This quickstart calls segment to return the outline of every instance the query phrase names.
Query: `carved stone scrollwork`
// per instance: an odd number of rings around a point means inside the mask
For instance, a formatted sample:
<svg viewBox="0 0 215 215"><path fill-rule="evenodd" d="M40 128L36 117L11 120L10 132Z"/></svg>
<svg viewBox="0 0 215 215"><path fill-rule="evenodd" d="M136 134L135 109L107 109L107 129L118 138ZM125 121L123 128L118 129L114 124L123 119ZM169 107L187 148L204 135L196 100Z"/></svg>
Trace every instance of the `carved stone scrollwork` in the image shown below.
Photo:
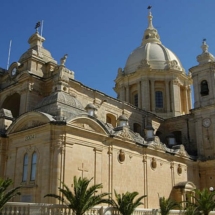
<svg viewBox="0 0 215 215"><path fill-rule="evenodd" d="M167 69L181 70L181 68L179 66L177 61L175 60L171 60L173 61L169 61L167 65Z"/></svg>
<svg viewBox="0 0 215 215"><path fill-rule="evenodd" d="M180 86L180 82L179 82L178 78L177 78L173 80L173 84L176 85Z"/></svg>
<svg viewBox="0 0 215 215"><path fill-rule="evenodd" d="M121 136L123 138L128 139L132 139L130 134L129 133L129 129L124 127L123 128L123 129L120 134L119 136Z"/></svg>
<svg viewBox="0 0 215 215"><path fill-rule="evenodd" d="M147 60L145 58L143 61L142 59L140 66L139 64L138 69L147 68L151 68L151 67Z"/></svg>

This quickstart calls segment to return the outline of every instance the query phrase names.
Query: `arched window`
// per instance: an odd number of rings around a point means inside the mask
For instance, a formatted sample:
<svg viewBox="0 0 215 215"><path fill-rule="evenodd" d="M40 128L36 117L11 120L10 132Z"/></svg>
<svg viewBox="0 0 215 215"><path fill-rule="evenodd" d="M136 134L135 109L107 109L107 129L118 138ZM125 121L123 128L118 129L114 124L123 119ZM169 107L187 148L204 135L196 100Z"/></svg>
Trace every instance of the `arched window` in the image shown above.
<svg viewBox="0 0 215 215"><path fill-rule="evenodd" d="M28 167L28 155L26 154L24 155L23 166L23 171L22 180L23 182L27 181Z"/></svg>
<svg viewBox="0 0 215 215"><path fill-rule="evenodd" d="M35 181L36 173L36 169L37 159L37 155L35 151L32 155L31 164L31 174L30 179L31 181Z"/></svg>
<svg viewBox="0 0 215 215"><path fill-rule="evenodd" d="M155 98L156 108L163 108L163 95L162 91L156 91L155 94Z"/></svg>
<svg viewBox="0 0 215 215"><path fill-rule="evenodd" d="M207 81L205 80L204 79L201 83L201 92L200 92L202 96L205 96L209 94L209 90Z"/></svg>
<svg viewBox="0 0 215 215"><path fill-rule="evenodd" d="M134 104L137 108L138 106L138 94L134 94Z"/></svg>

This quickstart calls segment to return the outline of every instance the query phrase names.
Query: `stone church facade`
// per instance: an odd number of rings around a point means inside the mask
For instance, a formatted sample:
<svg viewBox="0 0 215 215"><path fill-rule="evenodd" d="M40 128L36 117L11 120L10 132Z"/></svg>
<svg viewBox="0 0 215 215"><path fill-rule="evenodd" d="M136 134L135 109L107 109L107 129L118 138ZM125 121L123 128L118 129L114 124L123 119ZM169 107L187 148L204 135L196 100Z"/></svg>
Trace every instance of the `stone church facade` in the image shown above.
<svg viewBox="0 0 215 215"><path fill-rule="evenodd" d="M142 195L148 195L144 200L144 208L158 208L158 195L173 198L179 201L185 200L193 189L215 187L215 111L215 60L213 55L208 52L208 45L203 41L201 54L197 57L198 65L191 68L187 75L177 56L162 44L158 32L153 26L151 12L148 13L148 26L144 34L141 45L132 52L128 58L124 69L119 68L115 83L116 99L90 88L75 80L74 72L65 67L67 55L63 56L59 63L52 57L50 52L43 47L44 38L36 32L28 40L30 47L20 58L17 62L12 63L8 69L0 68L0 177L10 177L14 182L14 186L22 185L22 195L15 201L30 202L57 203L52 199L42 197L48 193L57 193L60 180L72 187L73 176L93 178L92 183L103 183L103 192L114 193L114 189L120 193L128 191L137 191ZM191 84L194 88L194 108L191 107Z"/></svg>

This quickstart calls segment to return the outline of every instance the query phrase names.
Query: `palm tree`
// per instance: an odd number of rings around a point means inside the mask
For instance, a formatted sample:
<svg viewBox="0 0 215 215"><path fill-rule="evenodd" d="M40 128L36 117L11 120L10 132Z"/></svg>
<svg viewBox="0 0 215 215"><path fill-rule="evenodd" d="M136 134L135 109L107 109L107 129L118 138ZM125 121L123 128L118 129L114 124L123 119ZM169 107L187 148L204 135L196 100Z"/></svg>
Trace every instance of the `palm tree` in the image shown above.
<svg viewBox="0 0 215 215"><path fill-rule="evenodd" d="M137 207L143 204L141 201L146 195L141 196L135 200L134 200L137 195L139 195L139 193L138 192L134 192L130 193L131 192L122 193L122 196L121 194L117 194L117 193L114 189L116 201L112 199L111 205L112 205L114 209L118 210L122 215L131 215Z"/></svg>
<svg viewBox="0 0 215 215"><path fill-rule="evenodd" d="M20 186L14 188L8 191L6 191L11 184L12 184L12 180L7 178L8 179L4 179L0 178L0 211L1 211L4 205L11 199L16 196L21 195L21 193L17 191L20 189Z"/></svg>
<svg viewBox="0 0 215 215"><path fill-rule="evenodd" d="M180 204L173 200L169 198L167 199L164 197L159 197L159 201L160 211L161 215L168 215L170 211L170 210L180 208Z"/></svg>
<svg viewBox="0 0 215 215"><path fill-rule="evenodd" d="M194 193L191 194L192 203L191 201L188 201L189 204L197 210L195 211L201 212L205 215L208 215L210 211L212 211L215 207L215 200L214 202L215 191L210 191L207 189L203 189L202 191L197 189Z"/></svg>
<svg viewBox="0 0 215 215"><path fill-rule="evenodd" d="M82 215L87 211L97 205L103 203L108 203L109 205L110 201L109 198L103 198L109 195L109 193L106 193L96 194L99 191L97 190L103 188L102 184L97 184L93 185L90 187L88 187L90 182L91 182L92 178L89 180L86 178L78 178L75 176L73 180L74 182L74 188L73 192L62 182L61 181L62 187L63 188L58 188L60 192L63 195L52 194L48 194L43 197L52 197L56 198L61 202L66 205L75 212L76 215Z"/></svg>

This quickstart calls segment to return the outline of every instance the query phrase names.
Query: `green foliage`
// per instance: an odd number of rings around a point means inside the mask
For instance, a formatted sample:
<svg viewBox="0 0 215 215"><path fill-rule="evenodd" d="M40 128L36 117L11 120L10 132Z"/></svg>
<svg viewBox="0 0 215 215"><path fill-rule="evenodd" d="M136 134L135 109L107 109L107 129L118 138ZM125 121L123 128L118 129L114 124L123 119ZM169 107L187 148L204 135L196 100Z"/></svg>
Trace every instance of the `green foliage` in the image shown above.
<svg viewBox="0 0 215 215"><path fill-rule="evenodd" d="M137 195L139 195L139 193L138 192L134 192L130 193L131 192L122 193L122 195L116 193L118 192L114 191L115 192L115 196L116 200L115 202L112 198L112 202L111 205L116 209L123 215L131 215L137 207L143 204L141 201L146 195L141 196L135 200L134 200Z"/></svg>
<svg viewBox="0 0 215 215"><path fill-rule="evenodd" d="M170 210L175 209L180 209L180 204L177 202L169 198L167 199L164 197L159 197L159 201L160 211L161 215L168 215Z"/></svg>
<svg viewBox="0 0 215 215"><path fill-rule="evenodd" d="M185 207L184 210L185 210L184 214L187 215L198 215L199 213L194 205L187 202Z"/></svg>
<svg viewBox="0 0 215 215"><path fill-rule="evenodd" d="M11 199L16 196L21 195L21 193L17 191L20 189L20 186L14 188L8 191L7 192L8 187L12 184L12 180L10 179L4 179L0 178L0 211L1 211L4 205Z"/></svg>
<svg viewBox="0 0 215 215"><path fill-rule="evenodd" d="M215 191L212 191L212 192L207 189L203 189L202 191L197 189L191 196L192 201L187 201L188 204L195 209L196 212L201 213L201 211L204 215L208 215L210 211L212 211L215 207L215 200L214 202Z"/></svg>
<svg viewBox="0 0 215 215"><path fill-rule="evenodd" d="M58 189L62 195L52 194L48 194L43 197L52 197L56 198L64 204L66 205L74 211L76 215L81 215L85 213L88 210L99 204L104 203L110 204L110 200L103 197L105 197L109 195L109 193L104 193L98 194L96 195L99 189L103 188L102 184L95 184L88 188L89 184L90 183L92 179L88 180L87 178L78 178L75 176L73 180L74 184L74 190L72 191L62 182L61 181L62 187L63 188L59 187Z"/></svg>

